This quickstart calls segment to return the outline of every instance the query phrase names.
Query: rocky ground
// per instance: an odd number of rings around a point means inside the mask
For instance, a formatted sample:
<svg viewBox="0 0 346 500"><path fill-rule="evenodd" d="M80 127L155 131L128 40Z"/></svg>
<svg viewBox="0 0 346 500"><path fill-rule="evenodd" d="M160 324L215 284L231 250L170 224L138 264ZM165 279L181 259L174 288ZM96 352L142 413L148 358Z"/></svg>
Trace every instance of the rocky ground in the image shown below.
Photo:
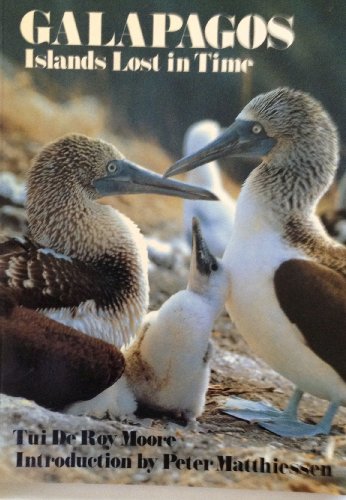
<svg viewBox="0 0 346 500"><path fill-rule="evenodd" d="M251 353L227 315L223 313L216 322L213 337L215 347L212 363L212 374L205 411L196 430L185 428L163 417L146 416L132 421L111 421L69 416L48 411L27 400L0 395L1 444L0 473L1 481L34 482L68 482L144 484L180 485L334 493L346 493L346 408L339 411L330 436L307 439L280 438L258 427L222 414L221 410L228 397L233 396L269 401L276 406L283 407L292 391L291 384L274 372ZM54 112L56 117L51 128L46 125L50 116L45 116L47 104L38 102L30 83L17 77L9 86L5 77L2 87L7 98L13 102L13 93L25 100L26 109L30 108L40 126L39 132L34 128L32 115L17 114L17 104L2 111L2 169L24 177L31 159L44 142L72 130L104 137L118 145L129 158L161 172L170 164L170 157L153 141L111 136L107 133L102 112L92 114L97 117L92 122L80 114L86 108L78 103L70 103L70 108L58 107ZM159 237L167 243L180 235L181 201L153 196L124 197L106 200L136 221L147 236ZM261 473L217 470L218 457L232 456L240 462L262 458L267 462L292 464L331 465L333 477L329 478L314 477L300 474ZM170 260L150 265L151 294L150 307L154 310L173 293L186 285L187 265L173 255ZM54 466L18 467L21 457L37 457L42 454L57 457L69 457L72 452L83 457L111 456L120 458L121 468L64 467ZM78 436L73 444L29 444L17 445L15 430L23 430L42 436L46 430L47 443L51 443L53 429ZM325 403L306 395L301 405L301 418L313 423L320 419L326 408ZM80 442L82 431L94 431L96 435L117 435L115 442L107 449L106 444L84 445ZM134 430L143 442L148 438L151 444L123 446L124 433ZM137 467L140 456L157 460L151 472ZM15 232L16 228L6 226L8 219L0 219L0 229ZM172 442L159 445L153 441L170 436ZM227 180L228 187L234 194L238 189ZM62 129L68 115L70 130ZM205 464L209 464L209 470L202 470Z"/></svg>

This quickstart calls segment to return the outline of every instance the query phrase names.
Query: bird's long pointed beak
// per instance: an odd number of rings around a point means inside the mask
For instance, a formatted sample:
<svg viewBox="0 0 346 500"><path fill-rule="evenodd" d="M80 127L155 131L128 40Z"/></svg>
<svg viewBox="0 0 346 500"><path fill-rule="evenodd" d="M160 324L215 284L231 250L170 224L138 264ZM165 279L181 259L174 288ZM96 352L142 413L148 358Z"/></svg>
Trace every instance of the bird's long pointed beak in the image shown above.
<svg viewBox="0 0 346 500"><path fill-rule="evenodd" d="M237 119L231 126L226 129L222 135L198 151L178 161L165 172L165 177L169 177L180 173L189 171L201 165L214 160L227 156L255 157L260 158L267 154L273 147L277 141L274 138L267 136L264 131L259 135L253 134L251 130L255 122L245 120Z"/></svg>
<svg viewBox="0 0 346 500"><path fill-rule="evenodd" d="M199 220L195 217L193 217L192 224L192 250L191 267L195 267L200 274L209 276L211 272L217 270L218 266L216 258L212 255L203 236L200 225Z"/></svg>
<svg viewBox="0 0 346 500"><path fill-rule="evenodd" d="M197 167L206 163L231 154L233 150L237 145L239 141L239 135L237 131L237 127L233 124L221 135L216 139L198 151L179 160L174 164L165 172L164 176L168 177L192 170Z"/></svg>
<svg viewBox="0 0 346 500"><path fill-rule="evenodd" d="M101 196L125 194L148 193L179 197L189 199L214 200L218 199L214 194L207 190L197 186L186 184L182 182L165 178L158 174L123 159L124 160L115 160L110 163L113 171L106 176L93 180L93 186Z"/></svg>

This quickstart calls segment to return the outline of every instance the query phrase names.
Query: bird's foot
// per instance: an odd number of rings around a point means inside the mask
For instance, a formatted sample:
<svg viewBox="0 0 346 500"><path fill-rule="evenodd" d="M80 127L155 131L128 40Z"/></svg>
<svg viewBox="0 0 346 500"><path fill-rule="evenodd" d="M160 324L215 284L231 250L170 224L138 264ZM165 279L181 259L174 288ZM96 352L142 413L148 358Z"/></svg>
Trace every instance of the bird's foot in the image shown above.
<svg viewBox="0 0 346 500"><path fill-rule="evenodd" d="M331 428L333 419L339 407L339 403L331 402L323 418L319 423L314 425L305 423L300 421L295 418L287 418L286 414L271 421L263 422L259 422L260 426L281 437L294 437L298 438L303 437L310 437L318 435L329 435Z"/></svg>
<svg viewBox="0 0 346 500"><path fill-rule="evenodd" d="M279 417L278 419L271 421L263 422L259 422L258 425L263 428L281 437L294 437L292 438L310 437L315 436L321 434L329 434L330 428L325 428L319 424L314 425L305 423L297 420L291 420Z"/></svg>
<svg viewBox="0 0 346 500"><path fill-rule="evenodd" d="M270 421L275 419L279 417L283 414L283 411L277 409L269 403L257 402L236 397L234 397L227 400L226 407L221 411L224 413L249 422L255 422Z"/></svg>
<svg viewBox="0 0 346 500"><path fill-rule="evenodd" d="M284 411L278 410L270 404L261 402L256 402L239 398L230 398L227 402L223 413L251 422L258 422L259 426L281 437L310 437L322 434L326 435L330 433L332 422L340 403L334 402L330 403L327 411L319 424L313 425L302 422L297 419L297 406L303 393L297 389L294 393L288 406Z"/></svg>

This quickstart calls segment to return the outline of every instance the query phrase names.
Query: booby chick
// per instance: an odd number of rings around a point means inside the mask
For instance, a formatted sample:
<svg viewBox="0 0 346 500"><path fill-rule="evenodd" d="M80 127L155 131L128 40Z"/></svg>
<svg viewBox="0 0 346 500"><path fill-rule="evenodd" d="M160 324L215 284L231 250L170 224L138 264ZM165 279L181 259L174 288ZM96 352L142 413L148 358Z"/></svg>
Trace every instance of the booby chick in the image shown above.
<svg viewBox="0 0 346 500"><path fill-rule="evenodd" d="M327 235L315 213L316 204L330 185L336 170L339 156L337 130L332 120L319 102L306 93L285 88L280 88L256 97L248 104L222 136L198 152L179 161L169 169L166 175L171 175L192 169L206 162L229 155L262 157L262 162L246 180L238 200L233 233L222 260L229 272L231 289L226 306L232 318L252 349L277 371L298 386L286 411L281 414L251 402L233 400L227 405L229 414L260 421L263 427L280 435L291 436L305 436L329 433L335 413L340 405L346 406L346 248L334 241ZM318 425L310 425L296 420L297 407L304 391L330 402L327 412Z"/></svg>
<svg viewBox="0 0 346 500"><path fill-rule="evenodd" d="M112 416L121 416L144 408L171 415L185 422L192 423L203 411L210 373L210 360L212 349L210 337L215 319L222 309L227 294L228 280L222 264L210 252L204 239L197 219L193 219L192 235L193 241L189 277L187 288L170 297L158 311L152 311L147 315L135 340L125 352L125 373L119 381L103 393L109 400L114 400ZM90 414L98 417L103 416L109 406L98 395L94 400L94 407L92 411L83 402L73 404L68 411L74 414Z"/></svg>
<svg viewBox="0 0 346 500"><path fill-rule="evenodd" d="M29 173L27 196L27 212L30 237L24 240L12 239L0 244L0 283L12 294L17 305L38 311L50 318L86 334L103 340L118 347L128 343L135 333L147 310L148 297L147 254L143 238L135 224L125 216L109 206L100 204L96 201L105 195L131 193L157 193L175 196L214 199L213 195L205 190L178 182L166 181L160 176L127 161L115 147L103 141L74 134L59 139L45 147L37 156Z"/></svg>
<svg viewBox="0 0 346 500"><path fill-rule="evenodd" d="M218 257L222 257L232 231L235 208L235 202L232 198L225 190L222 183L219 167L216 161L212 161L202 166L197 170L189 171L187 178L188 182L205 188L216 194L219 200L211 205L201 200L197 201L184 200L184 232L186 241L191 244L191 221L194 216L199 219L204 236L212 253ZM216 121L210 120L202 120L189 127L185 134L183 150L186 156L200 149L219 136L221 132L221 127Z"/></svg>
<svg viewBox="0 0 346 500"><path fill-rule="evenodd" d="M203 411L210 374L210 362L212 347L210 338L213 324L223 307L227 293L228 280L222 264L211 253L203 236L198 219L194 217L192 227L192 254L187 288L170 297L158 311L150 312L146 317L137 338L124 355L126 360L125 375L139 405L165 413L170 413L187 422L194 421Z"/></svg>

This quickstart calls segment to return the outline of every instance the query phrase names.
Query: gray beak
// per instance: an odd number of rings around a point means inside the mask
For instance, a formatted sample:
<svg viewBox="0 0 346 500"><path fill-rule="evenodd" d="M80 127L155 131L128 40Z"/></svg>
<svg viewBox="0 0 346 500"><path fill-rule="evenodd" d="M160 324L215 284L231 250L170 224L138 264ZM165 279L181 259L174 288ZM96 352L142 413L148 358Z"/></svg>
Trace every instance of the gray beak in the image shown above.
<svg viewBox="0 0 346 500"><path fill-rule="evenodd" d="M192 224L192 253L191 266L195 266L200 274L209 276L212 271L216 271L218 268L218 264L216 258L211 254L202 234L199 221L196 217L193 217Z"/></svg>
<svg viewBox="0 0 346 500"><path fill-rule="evenodd" d="M107 165L108 174L104 177L93 180L93 186L101 196L142 193L163 194L161 195L174 196L189 199L214 200L218 199L214 194L200 187L183 183L179 181L168 179L126 160L113 160Z"/></svg>
<svg viewBox="0 0 346 500"><path fill-rule="evenodd" d="M236 120L232 125L225 130L223 134L206 146L195 153L183 158L178 161L167 170L164 175L168 177L189 171L201 165L214 160L228 156L236 156L261 157L270 151L276 142L274 139L269 137L264 133L258 136L254 136L251 132L251 128L255 122L240 120Z"/></svg>

